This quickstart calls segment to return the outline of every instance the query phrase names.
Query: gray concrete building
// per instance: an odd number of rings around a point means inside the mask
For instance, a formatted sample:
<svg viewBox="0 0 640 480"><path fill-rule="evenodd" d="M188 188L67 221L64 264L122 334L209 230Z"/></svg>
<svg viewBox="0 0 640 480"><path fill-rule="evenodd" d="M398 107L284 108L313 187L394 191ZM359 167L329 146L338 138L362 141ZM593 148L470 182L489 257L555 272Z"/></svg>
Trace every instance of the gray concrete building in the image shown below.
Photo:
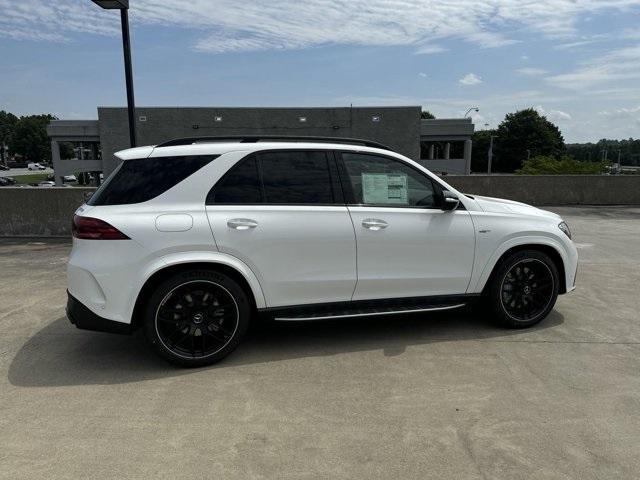
<svg viewBox="0 0 640 480"><path fill-rule="evenodd" d="M386 107L240 108L194 107L136 107L138 145L153 145L178 137L245 135L291 135L359 138L379 142L421 163L438 173L469 174L471 158L471 139L474 129L471 119L448 119L420 120L420 106ZM48 127L52 150L52 159L56 180L59 184L64 175L92 172L110 173L118 164L112 153L129 147L126 107L98 107L98 120L53 120ZM70 148L61 148L62 143L68 143ZM61 158L69 155L72 150L74 158Z"/></svg>

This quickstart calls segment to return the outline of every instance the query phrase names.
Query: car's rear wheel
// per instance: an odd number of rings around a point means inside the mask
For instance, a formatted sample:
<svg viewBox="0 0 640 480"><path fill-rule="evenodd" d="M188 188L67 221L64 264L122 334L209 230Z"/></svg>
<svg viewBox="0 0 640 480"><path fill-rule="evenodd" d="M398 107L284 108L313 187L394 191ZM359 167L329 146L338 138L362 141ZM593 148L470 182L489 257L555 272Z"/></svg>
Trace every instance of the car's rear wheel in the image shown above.
<svg viewBox="0 0 640 480"><path fill-rule="evenodd" d="M162 282L150 297L145 313L144 322L145 336L156 352L165 359L175 364L191 367L209 365L221 360L234 350L240 342L249 325L251 312L251 306L246 293L233 279L219 272L201 269L184 271Z"/></svg>
<svg viewBox="0 0 640 480"><path fill-rule="evenodd" d="M542 252L534 250L519 251L504 259L493 276L489 291L489 301L496 318L502 325L512 328L525 328L536 324L546 317L554 306L557 299L559 288L559 279L558 270L552 259Z"/></svg>

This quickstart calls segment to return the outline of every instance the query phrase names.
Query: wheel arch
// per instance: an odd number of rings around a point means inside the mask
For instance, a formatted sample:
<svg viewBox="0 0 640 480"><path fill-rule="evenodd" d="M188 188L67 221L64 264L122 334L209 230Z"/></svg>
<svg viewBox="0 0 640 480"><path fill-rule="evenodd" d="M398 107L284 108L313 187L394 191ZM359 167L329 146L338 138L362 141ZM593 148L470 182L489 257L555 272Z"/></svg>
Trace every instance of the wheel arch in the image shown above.
<svg viewBox="0 0 640 480"><path fill-rule="evenodd" d="M519 243L511 246L507 246L495 254L491 263L490 261L491 268L487 267L479 280L477 290L484 294L489 287L497 270L502 262L508 257L515 253L526 250L534 250L544 253L549 256L554 263L557 269L560 283L559 288L559 294L563 294L567 292L565 261L560 249L550 242L544 241L535 241L530 243L529 242Z"/></svg>
<svg viewBox="0 0 640 480"><path fill-rule="evenodd" d="M147 300L157 286L164 280L185 270L200 269L213 270L227 275L239 284L248 295L253 310L265 308L266 304L262 290L258 281L252 271L242 264L237 264L233 261L225 261L221 259L194 259L164 263L149 274L136 295L131 317L131 322L133 329L139 328L141 322L142 312Z"/></svg>

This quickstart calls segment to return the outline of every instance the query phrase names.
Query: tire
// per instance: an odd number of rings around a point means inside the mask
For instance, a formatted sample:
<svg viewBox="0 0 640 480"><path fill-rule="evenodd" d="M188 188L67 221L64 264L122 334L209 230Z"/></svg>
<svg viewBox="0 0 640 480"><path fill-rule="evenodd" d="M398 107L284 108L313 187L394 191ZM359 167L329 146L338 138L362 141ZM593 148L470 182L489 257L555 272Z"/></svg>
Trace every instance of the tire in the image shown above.
<svg viewBox="0 0 640 480"><path fill-rule="evenodd" d="M214 364L227 356L237 347L248 328L252 311L251 304L246 292L231 278L219 272L203 269L194 269L181 272L162 282L150 297L144 312L143 327L145 336L148 342L158 355L174 364L185 367L196 367Z"/></svg>
<svg viewBox="0 0 640 480"><path fill-rule="evenodd" d="M536 250L524 250L513 254L503 260L497 268L489 288L488 302L491 310L498 322L503 326L510 328L525 328L535 325L546 317L553 308L557 299L560 284L558 270L554 262L548 255Z"/></svg>

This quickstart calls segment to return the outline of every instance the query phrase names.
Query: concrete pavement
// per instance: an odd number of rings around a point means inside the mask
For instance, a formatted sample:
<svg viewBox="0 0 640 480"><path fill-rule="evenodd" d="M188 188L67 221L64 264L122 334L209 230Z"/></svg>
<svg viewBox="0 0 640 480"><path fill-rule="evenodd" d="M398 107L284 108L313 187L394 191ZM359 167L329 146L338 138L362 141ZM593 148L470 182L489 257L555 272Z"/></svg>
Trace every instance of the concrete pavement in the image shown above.
<svg viewBox="0 0 640 480"><path fill-rule="evenodd" d="M315 323L265 325L255 329L235 353L218 366L195 370L175 369L152 355L139 336L126 337L75 330L64 317L66 241L0 240L0 478L137 478L310 479L321 478L412 479L637 479L640 468L640 208L550 208L566 217L581 252L577 291L560 298L552 315L533 330L511 331L494 328L489 319L477 318L465 312Z"/></svg>

